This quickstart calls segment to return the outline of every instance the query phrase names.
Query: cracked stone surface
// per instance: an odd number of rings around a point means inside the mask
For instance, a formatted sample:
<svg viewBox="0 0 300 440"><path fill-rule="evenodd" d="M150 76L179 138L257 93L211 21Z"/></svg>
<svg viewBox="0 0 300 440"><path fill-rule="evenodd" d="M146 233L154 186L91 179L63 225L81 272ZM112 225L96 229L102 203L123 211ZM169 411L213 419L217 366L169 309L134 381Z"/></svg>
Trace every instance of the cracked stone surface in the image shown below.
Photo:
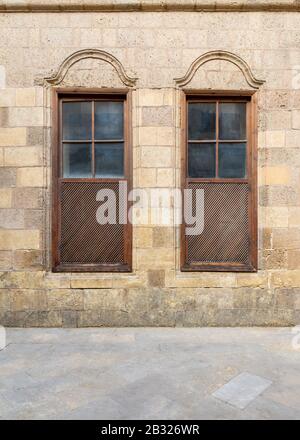
<svg viewBox="0 0 300 440"><path fill-rule="evenodd" d="M121 329L7 329L6 347L0 351L0 419L7 419L300 419L300 350L291 343L296 333L290 328L128 328Z"/></svg>

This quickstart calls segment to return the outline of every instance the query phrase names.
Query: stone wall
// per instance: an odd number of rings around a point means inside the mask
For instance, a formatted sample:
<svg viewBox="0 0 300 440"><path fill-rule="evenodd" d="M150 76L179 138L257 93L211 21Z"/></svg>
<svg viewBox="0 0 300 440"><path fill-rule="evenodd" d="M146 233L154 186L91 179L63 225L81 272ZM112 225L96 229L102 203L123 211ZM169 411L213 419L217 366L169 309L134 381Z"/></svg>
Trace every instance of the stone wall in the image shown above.
<svg viewBox="0 0 300 440"><path fill-rule="evenodd" d="M0 302L0 324L8 326L186 326L290 325L298 323L300 316L300 13L263 11L243 12L196 12L175 10L167 12L48 12L0 12ZM133 171L133 186L139 188L176 188L180 186L180 140L181 88L230 90L255 89L258 97L259 199L259 271L253 274L231 273L180 273L178 228L135 224L133 234L133 272L128 274L55 274L50 271L51 121L51 89L61 85L87 87L128 87L132 89ZM209 53L207 62L201 63L201 55ZM186 75L191 67L192 76Z"/></svg>

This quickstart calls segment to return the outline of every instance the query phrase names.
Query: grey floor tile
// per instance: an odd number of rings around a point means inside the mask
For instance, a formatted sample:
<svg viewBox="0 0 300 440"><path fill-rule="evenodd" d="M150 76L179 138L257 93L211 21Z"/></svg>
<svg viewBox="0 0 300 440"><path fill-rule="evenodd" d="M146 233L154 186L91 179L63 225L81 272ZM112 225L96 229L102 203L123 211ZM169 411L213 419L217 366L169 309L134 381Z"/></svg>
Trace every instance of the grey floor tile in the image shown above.
<svg viewBox="0 0 300 440"><path fill-rule="evenodd" d="M251 374L247 372L243 372L231 380L213 393L213 396L238 408L243 409L271 385L272 381L256 375Z"/></svg>

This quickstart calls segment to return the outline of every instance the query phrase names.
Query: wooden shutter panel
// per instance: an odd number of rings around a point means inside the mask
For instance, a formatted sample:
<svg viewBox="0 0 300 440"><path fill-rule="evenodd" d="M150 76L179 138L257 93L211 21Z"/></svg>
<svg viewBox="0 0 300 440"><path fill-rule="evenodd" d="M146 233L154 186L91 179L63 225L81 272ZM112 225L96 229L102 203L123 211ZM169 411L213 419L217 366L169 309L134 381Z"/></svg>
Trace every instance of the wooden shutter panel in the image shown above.
<svg viewBox="0 0 300 440"><path fill-rule="evenodd" d="M119 224L108 224L102 225L97 222L96 215L99 203L96 199L97 192L102 189L111 189L115 193L117 202L117 220L119 217L119 196L118 183L88 182L62 182L60 191L61 193L61 230L59 247L62 264L114 264L125 264L125 245L124 241L125 237L125 225Z"/></svg>
<svg viewBox="0 0 300 440"><path fill-rule="evenodd" d="M188 187L192 190L191 201L194 209L195 203L195 189L202 189L204 192L204 229L201 235L191 235L186 237L187 247L187 253L186 260L188 264L200 262L203 264L208 263L235 263L249 265L249 247L250 243L249 234L249 206L248 199L249 193L248 184L220 183L190 183ZM192 213L195 214L195 208Z"/></svg>

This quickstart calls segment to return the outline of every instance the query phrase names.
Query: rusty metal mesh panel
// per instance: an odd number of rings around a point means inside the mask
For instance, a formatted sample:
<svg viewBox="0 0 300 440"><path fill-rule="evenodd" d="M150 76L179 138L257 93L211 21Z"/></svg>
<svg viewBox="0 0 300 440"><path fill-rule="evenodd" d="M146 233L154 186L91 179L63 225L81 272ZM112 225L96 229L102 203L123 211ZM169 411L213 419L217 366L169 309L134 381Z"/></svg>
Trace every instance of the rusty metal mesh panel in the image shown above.
<svg viewBox="0 0 300 440"><path fill-rule="evenodd" d="M210 263L238 263L247 264L249 261L249 219L248 184L242 184L226 183L222 184L193 182L187 187L192 189L192 195L188 196L191 200L193 208L193 215L195 215L195 189L204 189L204 230L201 235L190 236L186 236L187 244L187 263L197 262Z"/></svg>
<svg viewBox="0 0 300 440"><path fill-rule="evenodd" d="M80 264L93 263L97 264L114 263L124 263L124 225L116 224L108 224L102 225L97 222L96 217L96 212L101 203L96 200L96 194L101 189L107 188L113 190L116 196L117 206L116 213L117 222L119 217L119 190L117 182L110 183L88 182L61 182L61 222L60 249L61 263L76 263ZM124 205L120 205L120 209L124 209Z"/></svg>

